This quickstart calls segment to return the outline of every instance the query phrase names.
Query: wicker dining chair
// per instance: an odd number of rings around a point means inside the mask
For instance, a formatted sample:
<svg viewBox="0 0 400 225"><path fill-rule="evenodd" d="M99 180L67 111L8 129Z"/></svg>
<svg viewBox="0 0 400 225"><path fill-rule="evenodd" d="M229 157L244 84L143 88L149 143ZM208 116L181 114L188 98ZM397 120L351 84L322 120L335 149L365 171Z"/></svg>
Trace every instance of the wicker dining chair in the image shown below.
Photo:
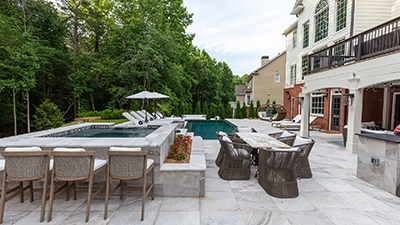
<svg viewBox="0 0 400 225"><path fill-rule="evenodd" d="M105 189L105 186L100 187L94 194L92 193L93 189L93 182L94 176L107 167L107 160L95 159L95 151L86 151L82 148L55 148L51 153L54 159L54 164L51 179L50 197L48 215L48 222L50 222L52 218L52 212L54 199L63 193L68 192L71 188L73 191L73 197L76 201L76 190L87 190L88 194L87 201L85 222L88 222L89 218L91 200L103 190ZM76 181L83 181L88 182L88 188L86 189L76 188ZM59 181L68 183L62 188L59 189L55 195L55 183ZM69 182L73 182L72 183L68 185Z"/></svg>
<svg viewBox="0 0 400 225"><path fill-rule="evenodd" d="M143 150L140 148L114 147L110 147L108 154L108 162L106 186L106 195L104 211L104 219L107 219L109 198L120 188L120 199L122 199L123 190L142 190L142 200L141 221L145 220L144 219L145 201L151 190L152 193L152 200L154 200L154 160L148 158L148 154L147 150ZM142 184L141 186L128 186L123 184L123 181L128 181L130 180L141 180ZM110 192L110 184L111 180L119 180L119 184ZM147 187L147 177L150 172L151 174L151 184Z"/></svg>
<svg viewBox="0 0 400 225"><path fill-rule="evenodd" d="M304 178L311 178L312 176L312 172L310 167L309 158L310 153L313 147L315 142L313 139L309 138L304 138L296 137L296 139L293 147L298 147L300 151L299 159L298 160L296 166L297 177Z"/></svg>
<svg viewBox="0 0 400 225"><path fill-rule="evenodd" d="M0 204L0 223L3 222L5 203L8 200L20 194L22 203L24 199L23 192L28 189L30 190L30 201L33 202L33 181L43 181L41 211L40 218L40 222L44 222L45 209L46 201L48 176L50 168L50 151L43 151L38 147L29 147L25 148L7 148L2 153L5 159L5 162L3 174L3 179ZM7 196L7 184L10 182L19 182L19 187L9 196ZM27 186L23 187L23 182L30 182Z"/></svg>
<svg viewBox="0 0 400 225"><path fill-rule="evenodd" d="M224 136L228 137L231 141L237 143L245 145L247 145L247 143L245 142L239 137L235 134L228 134L222 131L217 131L216 134L218 138L219 139L223 137ZM215 161L216 165L219 167L221 166L223 159L225 155L225 151L223 147L221 145L219 152Z"/></svg>
<svg viewBox="0 0 400 225"><path fill-rule="evenodd" d="M225 154L222 161L221 165L218 171L218 174L221 179L228 180L246 180L250 179L251 169L250 171L251 163L251 155L250 153L252 150L250 146L246 144L236 143L238 142L232 142L228 137L224 136L219 139L220 144Z"/></svg>
<svg viewBox="0 0 400 225"><path fill-rule="evenodd" d="M260 150L259 157L259 172L258 179L259 183L268 194L275 197L280 198L293 198L299 195L296 172L296 164L299 157L300 152L298 147L289 149L277 148L273 148L266 150Z"/></svg>
<svg viewBox="0 0 400 225"><path fill-rule="evenodd" d="M270 133L268 135L290 146L293 146L296 137L296 133L285 131L282 132Z"/></svg>

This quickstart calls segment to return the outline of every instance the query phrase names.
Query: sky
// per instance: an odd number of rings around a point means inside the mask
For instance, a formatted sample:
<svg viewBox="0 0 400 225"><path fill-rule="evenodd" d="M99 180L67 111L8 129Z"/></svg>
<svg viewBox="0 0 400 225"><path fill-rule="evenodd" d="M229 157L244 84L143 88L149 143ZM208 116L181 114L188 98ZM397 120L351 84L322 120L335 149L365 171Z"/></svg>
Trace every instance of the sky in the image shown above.
<svg viewBox="0 0 400 225"><path fill-rule="evenodd" d="M296 21L296 16L290 15L296 0L281 0L277 1L267 0L184 0L184 5L189 13L193 13L193 23L186 29L187 33L193 33L195 36L193 44L200 49L204 49L210 56L220 62L226 62L231 69L234 75L240 75L249 74L261 65L261 57L266 54L271 59L286 50L286 37L282 35L283 31Z"/></svg>

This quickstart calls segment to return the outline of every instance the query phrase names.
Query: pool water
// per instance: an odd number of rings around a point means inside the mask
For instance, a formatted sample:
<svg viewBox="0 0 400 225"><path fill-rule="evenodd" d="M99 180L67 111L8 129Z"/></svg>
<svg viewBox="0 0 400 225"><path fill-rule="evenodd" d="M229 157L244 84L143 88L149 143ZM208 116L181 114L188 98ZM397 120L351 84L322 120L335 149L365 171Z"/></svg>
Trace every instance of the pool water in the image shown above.
<svg viewBox="0 0 400 225"><path fill-rule="evenodd" d="M136 138L145 137L157 129L155 128L140 128L134 127L136 128L120 128L98 129L92 129L84 130L80 132L73 133L65 135L64 137L85 137L106 138Z"/></svg>
<svg viewBox="0 0 400 225"><path fill-rule="evenodd" d="M221 120L188 120L187 123L186 128L188 132L194 132L195 137L196 136L200 136L205 140L217 140L217 137L216 132L219 131L223 131L227 133L235 133L235 126L225 121Z"/></svg>

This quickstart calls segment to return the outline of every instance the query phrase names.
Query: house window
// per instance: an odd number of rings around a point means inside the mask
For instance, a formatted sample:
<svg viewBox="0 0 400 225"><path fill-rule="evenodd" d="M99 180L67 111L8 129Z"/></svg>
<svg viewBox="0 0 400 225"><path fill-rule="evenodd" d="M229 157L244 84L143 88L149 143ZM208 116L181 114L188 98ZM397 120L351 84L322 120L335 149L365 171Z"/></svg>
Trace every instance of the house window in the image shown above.
<svg viewBox="0 0 400 225"><path fill-rule="evenodd" d="M319 53L319 57L315 57L313 63L313 70L317 70L321 68L323 62L325 62L325 67L326 65L326 59L325 61L321 61L326 58L328 58L323 56L327 56L327 51L324 51Z"/></svg>
<svg viewBox="0 0 400 225"><path fill-rule="evenodd" d="M303 36L304 36L303 39L303 48L305 48L309 46L309 21L308 21L304 24L303 25L303 33L304 31Z"/></svg>
<svg viewBox="0 0 400 225"><path fill-rule="evenodd" d="M290 68L290 84L291 86L295 84L296 82L296 65L292 65Z"/></svg>
<svg viewBox="0 0 400 225"><path fill-rule="evenodd" d="M308 55L303 55L305 56L302 56L302 80L304 80L304 74L305 76L308 72Z"/></svg>
<svg viewBox="0 0 400 225"><path fill-rule="evenodd" d="M250 95L247 95L247 105L250 105Z"/></svg>
<svg viewBox="0 0 400 225"><path fill-rule="evenodd" d="M321 90L319 91L313 92L310 97L311 101L311 114L315 114L322 115L324 114L324 104L325 90Z"/></svg>
<svg viewBox="0 0 400 225"><path fill-rule="evenodd" d="M276 73L278 74L275 74L275 81L276 83L280 82L280 74Z"/></svg>
<svg viewBox="0 0 400 225"><path fill-rule="evenodd" d="M293 41L292 39L293 48L296 48L297 42L297 30L293 32Z"/></svg>
<svg viewBox="0 0 400 225"><path fill-rule="evenodd" d="M329 18L329 9L328 0L320 0L320 1L317 6L315 12L315 42L316 42L328 36Z"/></svg>
<svg viewBox="0 0 400 225"><path fill-rule="evenodd" d="M336 27L336 31L338 31L346 27L346 18L347 4L347 0L338 0L337 3L337 10Z"/></svg>

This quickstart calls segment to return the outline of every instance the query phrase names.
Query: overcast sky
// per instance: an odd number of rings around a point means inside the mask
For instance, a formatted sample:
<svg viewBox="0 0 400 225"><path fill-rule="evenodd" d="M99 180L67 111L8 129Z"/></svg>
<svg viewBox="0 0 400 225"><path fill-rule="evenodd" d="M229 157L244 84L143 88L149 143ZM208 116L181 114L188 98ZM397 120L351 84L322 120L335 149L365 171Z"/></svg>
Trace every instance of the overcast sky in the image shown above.
<svg viewBox="0 0 400 225"><path fill-rule="evenodd" d="M205 49L210 56L218 61L225 62L228 64L234 74L241 75L250 73L261 65L261 56L268 55L270 59L274 57L285 50L286 39L282 32L294 22L296 21L296 17L290 14L296 0L281 0L277 1L267 0L184 0L184 5L186 6L189 13L193 13L193 23L188 27L187 32L196 34L194 41L194 45L201 49Z"/></svg>

